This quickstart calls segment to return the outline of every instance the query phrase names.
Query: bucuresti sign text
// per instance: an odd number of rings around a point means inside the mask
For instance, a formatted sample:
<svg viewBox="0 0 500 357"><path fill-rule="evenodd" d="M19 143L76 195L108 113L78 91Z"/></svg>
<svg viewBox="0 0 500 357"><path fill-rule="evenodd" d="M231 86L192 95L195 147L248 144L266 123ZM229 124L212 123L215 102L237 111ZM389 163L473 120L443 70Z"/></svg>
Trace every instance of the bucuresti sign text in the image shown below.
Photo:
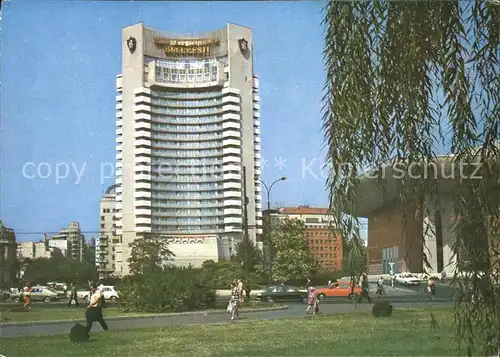
<svg viewBox="0 0 500 357"><path fill-rule="evenodd" d="M219 40L215 38L207 39L171 39L156 37L154 41L156 45L164 50L166 56L204 56L211 55L214 47L219 45Z"/></svg>

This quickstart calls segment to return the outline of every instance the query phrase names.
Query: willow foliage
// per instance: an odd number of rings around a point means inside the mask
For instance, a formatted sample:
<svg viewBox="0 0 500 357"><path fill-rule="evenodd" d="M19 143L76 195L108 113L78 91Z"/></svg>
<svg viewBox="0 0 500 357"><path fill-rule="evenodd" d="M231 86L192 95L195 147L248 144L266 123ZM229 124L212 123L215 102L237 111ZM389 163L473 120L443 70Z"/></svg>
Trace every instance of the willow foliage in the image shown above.
<svg viewBox="0 0 500 357"><path fill-rule="evenodd" d="M324 9L325 43L324 57L327 76L324 100L324 130L328 150L327 163L332 170L327 183L330 190L330 204L337 226L345 237L357 237L357 218L344 214L351 212L360 199L356 192L360 174L369 166L379 171L386 164L419 162L417 170L429 170L429 162L435 162L441 148L448 148L453 160L463 168L465 176L477 168L471 163L478 163L480 180L460 179L450 186L454 200L454 249L458 263L454 281L462 287L463 292L480 298L457 300L455 311L459 339L466 342L468 354L479 353L490 355L499 351L499 303L493 292L498 275L499 254L492 242L500 240L499 138L500 116L499 110L500 80L499 44L500 38L500 5L495 1L460 2L456 1L410 1L344 2L331 0ZM438 185L434 175L427 175L425 179L404 178L398 181L398 192L404 217L417 216L422 219L431 214L431 208L440 206L439 195L443 185ZM379 189L384 190L384 179L379 175ZM424 268L430 266L424 253Z"/></svg>

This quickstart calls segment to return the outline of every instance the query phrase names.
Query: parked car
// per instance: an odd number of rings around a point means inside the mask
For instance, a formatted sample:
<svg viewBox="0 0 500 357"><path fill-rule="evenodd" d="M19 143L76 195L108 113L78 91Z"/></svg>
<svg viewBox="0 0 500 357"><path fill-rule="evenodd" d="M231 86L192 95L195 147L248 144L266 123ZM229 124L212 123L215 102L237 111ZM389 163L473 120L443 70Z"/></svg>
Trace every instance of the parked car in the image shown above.
<svg viewBox="0 0 500 357"><path fill-rule="evenodd" d="M6 300L10 297L11 293L9 290L0 290L0 300Z"/></svg>
<svg viewBox="0 0 500 357"><path fill-rule="evenodd" d="M43 301L47 303L54 301L59 301L60 298L57 292L45 286L33 286L30 291L31 301ZM11 299L16 302L21 302L24 296L24 292L19 293L11 295Z"/></svg>
<svg viewBox="0 0 500 357"><path fill-rule="evenodd" d="M119 292L113 287L115 286L99 286L98 288L104 297L105 300L109 301L113 301L113 302L117 300L119 296ZM88 290L80 290L82 291L77 291L77 294L78 298L88 302L90 300L91 292Z"/></svg>
<svg viewBox="0 0 500 357"><path fill-rule="evenodd" d="M68 296L67 291L68 289L67 284L58 282L48 282L46 285L53 290L57 292L60 298L67 298Z"/></svg>
<svg viewBox="0 0 500 357"><path fill-rule="evenodd" d="M261 292L256 294L257 298L262 301L298 301L303 302L307 297L307 289L288 285L283 285L271 285L266 288Z"/></svg>
<svg viewBox="0 0 500 357"><path fill-rule="evenodd" d="M319 300L323 300L326 298L341 297L348 298L352 300L355 296L361 296L361 288L357 284L354 288L354 293L352 290L352 284L348 281L341 281L339 282L332 283L329 287L323 288L316 290L316 294Z"/></svg>
<svg viewBox="0 0 500 357"><path fill-rule="evenodd" d="M415 274L407 273L400 273L402 274L397 274L395 277L395 281L400 284L407 285L420 285L421 279L418 278Z"/></svg>

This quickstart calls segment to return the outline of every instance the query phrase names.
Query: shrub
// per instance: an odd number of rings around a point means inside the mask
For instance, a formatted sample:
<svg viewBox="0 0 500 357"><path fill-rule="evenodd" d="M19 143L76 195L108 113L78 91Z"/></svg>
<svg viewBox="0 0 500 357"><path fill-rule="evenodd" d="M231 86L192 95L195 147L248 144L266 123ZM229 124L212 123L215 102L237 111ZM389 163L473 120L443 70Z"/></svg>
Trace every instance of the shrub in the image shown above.
<svg viewBox="0 0 500 357"><path fill-rule="evenodd" d="M391 316L393 307L392 306L388 300L377 300L374 304L372 310L373 315L376 317L387 317Z"/></svg>
<svg viewBox="0 0 500 357"><path fill-rule="evenodd" d="M120 286L120 308L126 312L154 312L158 313L167 312L178 312L205 309L215 307L215 291L210 281L204 279L199 269L195 269L191 267L179 267L167 266L169 267L158 268L146 275L139 275L127 277Z"/></svg>
<svg viewBox="0 0 500 357"><path fill-rule="evenodd" d="M241 276L241 266L237 263L229 261L221 261L215 262L211 260L204 262L200 272L204 279L211 284L214 288L219 289L229 289L234 279Z"/></svg>
<svg viewBox="0 0 500 357"><path fill-rule="evenodd" d="M89 337L86 327L78 323L76 323L70 330L69 335L69 339L73 342L83 342L88 341Z"/></svg>

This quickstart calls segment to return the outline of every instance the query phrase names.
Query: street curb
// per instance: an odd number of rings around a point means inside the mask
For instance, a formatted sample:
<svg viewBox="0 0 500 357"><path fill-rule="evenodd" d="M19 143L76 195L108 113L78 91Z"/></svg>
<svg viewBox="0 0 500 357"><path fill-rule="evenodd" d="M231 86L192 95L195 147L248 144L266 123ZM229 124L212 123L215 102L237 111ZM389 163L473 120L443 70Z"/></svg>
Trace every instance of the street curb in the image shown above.
<svg viewBox="0 0 500 357"><path fill-rule="evenodd" d="M107 317L106 321L135 320L155 318L173 317L182 316L210 315L227 314L226 310L208 310L194 311L174 313L151 314L147 315L125 316L119 316ZM86 323L86 319L78 319L76 320L70 319L64 320L54 320L38 321L8 322L0 323L0 330L2 327L17 326L24 326L45 325L67 323ZM289 307L285 305L278 307L241 309L239 312L248 313L285 310Z"/></svg>

